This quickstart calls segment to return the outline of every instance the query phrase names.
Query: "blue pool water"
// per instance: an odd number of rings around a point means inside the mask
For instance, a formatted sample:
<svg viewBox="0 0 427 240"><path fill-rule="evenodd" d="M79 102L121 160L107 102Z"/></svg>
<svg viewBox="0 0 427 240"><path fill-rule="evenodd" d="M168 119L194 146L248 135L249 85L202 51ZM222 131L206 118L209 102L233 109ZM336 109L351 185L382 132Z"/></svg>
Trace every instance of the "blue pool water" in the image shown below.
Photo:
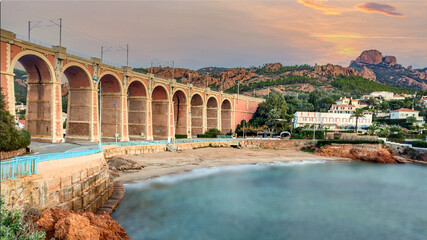
<svg viewBox="0 0 427 240"><path fill-rule="evenodd" d="M357 162L320 162L277 163L200 169L182 175L168 176L144 182L126 185L126 195L112 216L126 229L131 239L216 239L220 240L237 239L383 239L427 239L427 167L418 165L386 165Z"/></svg>

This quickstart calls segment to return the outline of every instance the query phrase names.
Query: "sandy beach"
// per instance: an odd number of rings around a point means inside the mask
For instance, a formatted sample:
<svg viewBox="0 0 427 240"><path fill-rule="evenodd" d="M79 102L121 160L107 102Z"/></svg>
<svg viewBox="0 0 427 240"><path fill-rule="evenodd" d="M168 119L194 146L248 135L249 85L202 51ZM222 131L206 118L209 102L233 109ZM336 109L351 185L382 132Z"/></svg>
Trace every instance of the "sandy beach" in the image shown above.
<svg viewBox="0 0 427 240"><path fill-rule="evenodd" d="M296 150L251 149L217 148L199 148L201 149L186 150L178 152L165 152L136 155L131 155L117 156L121 159L132 160L145 167L140 170L135 170L120 172L120 176L115 178L114 181L121 181L125 183L129 183L172 174L180 174L198 168L206 168L220 166L237 165L273 162L310 161L350 161L352 159L332 157L323 157Z"/></svg>

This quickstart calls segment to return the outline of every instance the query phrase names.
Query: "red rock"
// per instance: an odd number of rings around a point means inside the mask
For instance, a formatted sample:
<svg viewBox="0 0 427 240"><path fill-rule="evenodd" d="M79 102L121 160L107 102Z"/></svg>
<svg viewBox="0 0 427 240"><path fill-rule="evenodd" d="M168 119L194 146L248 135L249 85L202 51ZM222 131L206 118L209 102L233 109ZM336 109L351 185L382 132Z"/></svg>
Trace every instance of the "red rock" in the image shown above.
<svg viewBox="0 0 427 240"><path fill-rule="evenodd" d="M376 76L374 72L369 68L365 66L363 66L361 71L360 73L363 78L369 79L374 81L376 80Z"/></svg>
<svg viewBox="0 0 427 240"><path fill-rule="evenodd" d="M384 148L379 144L333 144L331 145L327 145L322 148L316 150L315 154L321 156L330 156L348 158L355 160L368 161L372 162L383 163L396 164L397 162L392 155L388 150Z"/></svg>
<svg viewBox="0 0 427 240"><path fill-rule="evenodd" d="M366 50L361 53L361 54L356 60L355 62L358 63L377 64L381 63L383 59L382 54L380 51L376 50Z"/></svg>
<svg viewBox="0 0 427 240"><path fill-rule="evenodd" d="M129 238L123 228L107 214L98 215L93 213L76 213L72 211L59 209L53 209L51 210L47 210L43 212L40 218L37 222L38 228L46 233L47 239L51 239L52 238L70 240L74 239L78 240L82 239L96 239L102 240L115 239L120 240Z"/></svg>
<svg viewBox="0 0 427 240"><path fill-rule="evenodd" d="M385 56L382 61L387 64L391 66L395 65L397 64L397 60L395 56Z"/></svg>
<svg viewBox="0 0 427 240"><path fill-rule="evenodd" d="M349 67L343 67L338 65L328 64L327 65L323 65L317 66L314 67L314 71L311 73L311 77L326 76L330 75L335 76L343 75L348 76L353 76L360 75L360 73L354 69Z"/></svg>

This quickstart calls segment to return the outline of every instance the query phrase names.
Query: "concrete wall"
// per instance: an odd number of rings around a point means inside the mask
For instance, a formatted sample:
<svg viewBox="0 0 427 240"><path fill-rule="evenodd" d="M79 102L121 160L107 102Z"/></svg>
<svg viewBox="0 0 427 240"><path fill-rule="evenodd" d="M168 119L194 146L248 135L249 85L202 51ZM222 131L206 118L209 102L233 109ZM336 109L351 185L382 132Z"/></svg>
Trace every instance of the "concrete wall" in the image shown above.
<svg viewBox="0 0 427 240"><path fill-rule="evenodd" d="M239 145L244 148L255 149L261 148L268 149L300 149L303 147L314 147L314 145L313 141L309 140L301 139L303 140L245 140L241 140L239 141Z"/></svg>
<svg viewBox="0 0 427 240"><path fill-rule="evenodd" d="M21 209L26 206L34 207L40 210L55 208L59 208L77 211L87 211L94 212L111 196L113 189L109 174L108 166L102 153L87 156L49 161L39 163L39 174L32 176L18 178L1 182L1 192L5 197L6 206L15 209Z"/></svg>
<svg viewBox="0 0 427 240"><path fill-rule="evenodd" d="M22 155L26 153L26 149L24 148L22 148L17 150L11 151L0 152L0 159L6 159L13 158L17 156Z"/></svg>

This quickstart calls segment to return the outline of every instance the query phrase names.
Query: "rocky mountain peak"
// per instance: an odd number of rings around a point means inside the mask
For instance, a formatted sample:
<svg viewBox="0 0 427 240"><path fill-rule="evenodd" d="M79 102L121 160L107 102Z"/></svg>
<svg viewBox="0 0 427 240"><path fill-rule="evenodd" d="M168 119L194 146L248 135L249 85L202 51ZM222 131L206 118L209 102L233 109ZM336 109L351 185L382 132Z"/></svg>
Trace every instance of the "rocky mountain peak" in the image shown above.
<svg viewBox="0 0 427 240"><path fill-rule="evenodd" d="M373 64L375 65L380 63L383 61L383 57L381 52L377 50L371 49L373 50L366 50L362 52L360 56L356 58L355 62L358 64L364 63L369 64Z"/></svg>

